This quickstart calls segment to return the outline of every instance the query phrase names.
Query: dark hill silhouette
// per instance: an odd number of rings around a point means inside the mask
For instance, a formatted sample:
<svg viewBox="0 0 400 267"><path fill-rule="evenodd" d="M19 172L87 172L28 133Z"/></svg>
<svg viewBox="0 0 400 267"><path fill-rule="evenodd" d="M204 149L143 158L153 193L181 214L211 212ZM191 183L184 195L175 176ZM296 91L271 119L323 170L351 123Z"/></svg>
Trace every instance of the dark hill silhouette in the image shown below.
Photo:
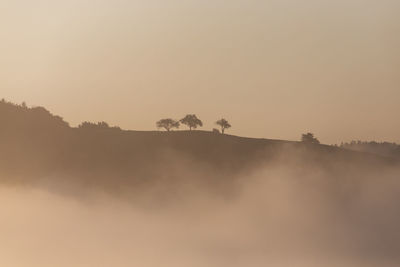
<svg viewBox="0 0 400 267"><path fill-rule="evenodd" d="M310 166L317 166L332 173L348 170L349 175L363 176L358 170L372 168L379 170L375 166L394 166L398 164L397 160L365 153L355 152L333 146L276 140L247 138L202 131L177 131L171 132L147 131L125 131L118 128L111 128L105 123L94 124L86 123L84 127L72 128L62 118L53 115L42 107L29 108L2 101L0 105L0 174L3 182L31 184L46 183L59 183L78 184L83 188L100 187L108 191L128 190L156 184L166 184L171 185L185 181L194 180L216 189L227 188L227 182L249 173L256 167L272 164L278 159L293 167L295 171L303 171L301 165L306 162Z"/></svg>

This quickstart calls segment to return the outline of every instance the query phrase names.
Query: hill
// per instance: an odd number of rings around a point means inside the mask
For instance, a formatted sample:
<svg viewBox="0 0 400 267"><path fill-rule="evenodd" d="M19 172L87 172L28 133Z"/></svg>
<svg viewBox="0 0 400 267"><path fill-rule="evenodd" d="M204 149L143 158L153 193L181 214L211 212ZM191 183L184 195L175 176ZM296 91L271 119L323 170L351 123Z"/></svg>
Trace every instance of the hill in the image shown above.
<svg viewBox="0 0 400 267"><path fill-rule="evenodd" d="M398 160L393 158L346 150L338 147L277 140L247 138L202 131L150 132L138 131L125 131L118 128L110 128L106 123L96 124L85 123L83 127L73 128L60 117L52 114L43 107L29 108L2 101L0 105L0 173L3 183L36 184L44 183L51 184L73 184L83 188L100 188L107 191L133 190L147 186L179 184L190 180L217 190L228 187L235 180L249 174L258 168L282 164L296 172L302 173L315 167L332 174L340 173L344 180L346 176L362 177L365 173L398 166Z"/></svg>

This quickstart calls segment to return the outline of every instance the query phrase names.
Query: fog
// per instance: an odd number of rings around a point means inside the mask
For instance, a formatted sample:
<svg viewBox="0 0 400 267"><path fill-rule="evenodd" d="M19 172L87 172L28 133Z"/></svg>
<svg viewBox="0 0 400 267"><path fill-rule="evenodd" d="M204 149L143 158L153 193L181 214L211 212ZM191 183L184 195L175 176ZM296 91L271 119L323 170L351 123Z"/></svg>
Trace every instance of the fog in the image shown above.
<svg viewBox="0 0 400 267"><path fill-rule="evenodd" d="M92 192L78 196L67 190L61 192L44 184L37 186L2 186L0 190L0 262L2 266L22 267L85 266L138 266L147 267L170 266L179 267L216 266L220 267L249 266L275 266L279 267L300 266L398 266L400 243L398 203L400 198L400 186L398 170L388 169L354 175L347 173L333 175L319 168L302 164L290 167L280 162L252 170L235 181L228 194L219 194L195 184L188 184L170 192L169 198L158 199L155 192L143 192L134 201L130 198L98 192Z"/></svg>

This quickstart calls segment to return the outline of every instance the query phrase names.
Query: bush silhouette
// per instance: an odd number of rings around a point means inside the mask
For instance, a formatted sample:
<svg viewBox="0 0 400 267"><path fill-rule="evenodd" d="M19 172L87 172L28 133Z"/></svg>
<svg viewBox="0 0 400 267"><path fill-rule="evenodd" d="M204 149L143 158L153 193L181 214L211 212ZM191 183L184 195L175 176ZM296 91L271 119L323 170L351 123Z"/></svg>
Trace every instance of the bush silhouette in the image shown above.
<svg viewBox="0 0 400 267"><path fill-rule="evenodd" d="M303 134L301 140L301 141L305 143L320 144L320 142L316 137L315 138L313 133L306 133L308 134Z"/></svg>
<svg viewBox="0 0 400 267"><path fill-rule="evenodd" d="M103 121L101 122L95 123L84 121L86 122L81 123L78 127L80 129L87 130L104 129L116 129L121 130L121 128L117 127L110 127L108 123Z"/></svg>

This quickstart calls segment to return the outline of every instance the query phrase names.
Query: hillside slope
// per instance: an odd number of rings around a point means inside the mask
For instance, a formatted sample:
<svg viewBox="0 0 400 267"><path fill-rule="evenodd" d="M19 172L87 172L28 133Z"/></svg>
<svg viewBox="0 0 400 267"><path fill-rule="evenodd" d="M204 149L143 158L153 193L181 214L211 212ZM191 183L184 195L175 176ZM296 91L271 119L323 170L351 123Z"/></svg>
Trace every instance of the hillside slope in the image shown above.
<svg viewBox="0 0 400 267"><path fill-rule="evenodd" d="M0 105L0 174L3 182L33 184L43 182L58 182L79 184L84 187L101 187L110 190L118 190L122 188L136 188L145 185L181 183L183 179L197 180L214 187L224 187L231 181L250 173L257 168L275 164L285 164L287 168L302 172L308 168L316 166L329 173L342 173L362 177L363 173L398 166L397 160L364 153L354 152L335 147L276 140L246 138L201 131L154 132L124 131L118 128L96 127L72 128L59 117L53 115L43 108L27 108L2 101Z"/></svg>

